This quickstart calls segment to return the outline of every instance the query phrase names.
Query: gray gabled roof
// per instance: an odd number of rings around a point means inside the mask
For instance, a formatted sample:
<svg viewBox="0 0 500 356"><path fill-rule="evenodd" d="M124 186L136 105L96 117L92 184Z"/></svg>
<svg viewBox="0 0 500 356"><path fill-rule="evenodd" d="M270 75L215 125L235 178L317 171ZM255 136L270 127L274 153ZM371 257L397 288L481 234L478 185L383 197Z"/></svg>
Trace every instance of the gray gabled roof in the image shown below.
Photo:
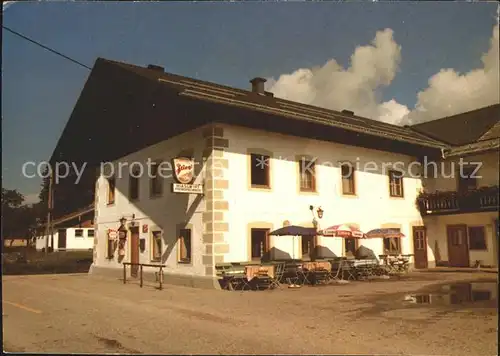
<svg viewBox="0 0 500 356"><path fill-rule="evenodd" d="M490 132L492 136L496 134L498 138L498 123L500 120L500 104L496 104L478 109L443 118L422 123L410 126L412 129L440 141L445 142L453 146L459 146L473 143L479 140L491 130L495 125L497 127L494 132Z"/></svg>
<svg viewBox="0 0 500 356"><path fill-rule="evenodd" d="M366 134L425 147L440 148L449 146L447 144L423 134L416 132L409 128L390 124L362 117L277 98L270 95L260 95L249 91L164 72L161 68L148 68L100 58L99 60L116 65L157 82L173 87L178 90L180 95L200 100L266 113L283 116L290 119L306 121L321 125L339 128L358 133Z"/></svg>

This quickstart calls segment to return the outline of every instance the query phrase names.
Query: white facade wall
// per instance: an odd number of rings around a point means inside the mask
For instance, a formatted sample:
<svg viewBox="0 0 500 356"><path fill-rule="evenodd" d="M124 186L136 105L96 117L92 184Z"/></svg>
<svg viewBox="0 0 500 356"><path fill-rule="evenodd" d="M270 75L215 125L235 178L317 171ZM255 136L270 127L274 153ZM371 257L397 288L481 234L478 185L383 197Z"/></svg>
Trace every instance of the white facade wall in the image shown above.
<svg viewBox="0 0 500 356"><path fill-rule="evenodd" d="M428 216L423 219L427 227L428 247L428 260L432 262L436 261L445 263L449 262L448 254L447 225L457 225L464 224L469 227L480 226L485 226L487 250L469 250L469 265L474 266L476 260L481 260L484 265L498 266L498 240L496 236L496 224L495 219L499 218L497 212L484 212L480 213L457 214L438 216ZM499 150L485 153L458 158L451 158L437 162L437 171L428 170L428 175L423 181L424 190L431 193L438 191L458 191L458 179L459 161L465 165L470 164L471 167L479 167L476 173L477 179L477 187L483 187L499 185Z"/></svg>
<svg viewBox="0 0 500 356"><path fill-rule="evenodd" d="M388 171L391 167L405 170L416 158L405 155L283 135L229 125L216 125L224 130L223 138L228 141L228 147L224 149L223 159L228 160L223 179L228 181L228 187L223 189L223 198L229 205L223 212L223 222L228 230L223 232L223 243L228 246L223 254L224 262L242 262L250 260L250 228L278 229L287 221L295 225L312 226L312 216L309 206L321 207L325 214L319 221L321 228L344 223L356 224L363 231L384 227L398 227L407 236L401 239L402 254L413 254L412 227L425 225L414 202L422 187L421 177L408 175L403 178L404 198L390 198ZM125 217L129 228L132 218L139 228L140 239L144 239L145 249L139 254L139 263L152 263L152 231L163 231L163 252L162 263L167 265L167 273L191 276L205 275L207 263L202 259L207 253L203 238L207 222L201 217L206 210L207 198L201 195L171 194L172 177L163 179L163 196L150 198L150 180L146 172L140 180L139 199L132 202L128 200L130 163L139 161L145 168L148 159L169 162L176 157L192 153L197 163L194 183L205 183L205 166L202 158L205 142L202 132L204 128L198 128L129 155L113 162L113 170L117 174L115 201L113 205L107 205L108 185L105 177L101 176L96 183L96 207L95 218L96 242L94 253L94 268L122 269L122 262L130 262L130 237L125 247L125 256L120 258L116 250L112 258L108 258L107 229L118 229L120 218ZM250 153L270 154L271 189L255 189L250 187ZM275 258L301 258L301 237L270 237L270 244ZM316 158L316 193L299 192L299 166L297 156ZM192 229L192 262L188 264L178 262L177 230L182 224ZM319 236L318 240L320 257L344 256L344 239ZM342 195L340 166L341 162L350 162L356 167L355 176L356 196ZM434 228L428 224L428 258L431 267L436 258L434 244L443 226ZM383 239L359 240L359 244L372 249L376 255L384 254ZM449 183L426 180L426 189L432 189ZM491 167L484 165L482 173L491 181ZM472 253L471 260L480 259ZM445 248L445 244L441 249L441 259ZM144 224L148 226L147 232L142 228Z"/></svg>
<svg viewBox="0 0 500 356"><path fill-rule="evenodd" d="M91 250L93 246L94 242L94 237L92 236L89 237L89 230L95 230L92 228L66 228L66 247L61 249L62 250ZM48 235L48 246L53 247L54 251L59 251L59 229L54 229L53 238L51 239ZM36 239L36 245L35 243L36 250L41 250L45 248L47 236L37 236ZM75 234L76 230L83 230L83 236L78 238Z"/></svg>
<svg viewBox="0 0 500 356"><path fill-rule="evenodd" d="M322 207L324 215L320 222L320 228L343 223L357 223L362 231L383 227L399 227L407 237L402 239L402 253L413 253L412 225L422 225L421 217L415 205L415 200L421 188L420 178L404 177L404 198L393 198L389 196L388 173L382 174L382 162L404 162L406 166L415 159L409 156L327 142L282 135L232 126L224 126L224 137L230 141L226 156L229 161L228 179L230 187L227 191L229 203L228 219L230 227L227 236L230 251L225 257L226 262L250 260L250 226L275 229L281 228L286 219L293 225L312 226L312 216L308 206ZM270 162L271 176L271 190L250 189L250 167L248 153L259 153L263 149L271 152L273 157ZM317 159L316 177L317 193L299 192L298 163L294 160L297 155L311 156ZM342 161L350 161L359 167L355 174L356 196L343 196L341 188L341 176L339 164ZM285 237L271 237L271 246L298 258L300 238ZM327 258L332 253L338 256L343 256L343 242L342 238L318 237L318 244L327 248L322 250ZM376 255L383 254L383 239L360 240L360 244L372 249Z"/></svg>
<svg viewBox="0 0 500 356"><path fill-rule="evenodd" d="M436 172L430 163L428 166L428 174L424 176L423 184L424 190L428 192L443 191L456 191L458 188L458 174L460 158L453 157L448 159L436 162L437 171ZM494 151L481 154L463 157L462 161L465 166L469 162L471 167L480 167L475 174L477 177L477 186L482 187L499 185L499 167L500 163L499 151Z"/></svg>
<svg viewBox="0 0 500 356"><path fill-rule="evenodd" d="M171 185L174 181L173 178L163 178L163 196L150 198L150 181L147 170L147 159L169 162L175 157L184 155L187 151L192 151L198 164L195 168L196 179L194 183L203 183L202 176L204 172L202 160L203 141L201 128L180 135L149 147L112 162L116 176L115 204L107 205L108 189L108 184L105 177L101 175L96 184L96 201L95 222L97 241L94 254L94 266L100 268L122 268L122 262L130 262L130 233L124 250L126 254L121 260L116 250L112 259L108 259L107 233L108 229L118 230L120 224L119 220L123 217L127 218L127 225L131 222L133 214L135 223L139 226L140 239L145 239L145 250L139 253L139 263L157 263L152 261L152 231L163 231L163 257L161 262L167 265L166 273L173 273L191 275L202 275L204 271L202 260L203 247L202 242L203 228L202 217L205 207L202 196L187 194L175 194L171 192ZM188 224L191 229L192 239L192 262L188 264L178 263L177 225ZM128 200L130 164L134 162L139 162L145 167L145 171L139 182L139 199L132 202ZM148 232L143 232L142 225L148 225ZM122 162L121 176L118 166ZM164 170L164 175L169 174ZM145 271L151 268L145 267Z"/></svg>
<svg viewBox="0 0 500 356"><path fill-rule="evenodd" d="M424 221L427 228L428 248L428 261L449 262L448 252L447 229L447 225L459 225L464 224L468 227L481 226L485 226L486 242L487 250L469 250L469 260L470 266L474 266L476 260L482 261L482 265L498 267L498 240L496 234L496 224L495 219L498 219L498 212L484 212L482 213L456 214L452 215L432 216L425 217Z"/></svg>

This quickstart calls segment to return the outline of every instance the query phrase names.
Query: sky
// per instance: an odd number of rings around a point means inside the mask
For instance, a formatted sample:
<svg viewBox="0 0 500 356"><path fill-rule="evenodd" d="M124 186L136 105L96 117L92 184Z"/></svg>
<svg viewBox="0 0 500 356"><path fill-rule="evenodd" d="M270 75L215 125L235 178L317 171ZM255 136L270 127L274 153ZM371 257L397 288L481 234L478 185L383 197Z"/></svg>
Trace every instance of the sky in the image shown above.
<svg viewBox="0 0 500 356"><path fill-rule="evenodd" d="M286 2L230 2L226 3L200 2L11 2L3 8L3 25L91 67L99 57L145 66L149 64L161 65L169 72L249 90L249 80L257 76L267 78L266 88L280 97L337 110L348 109L360 115L400 125L420 122L493 104L499 102L498 59L498 6L493 2ZM42 178L23 176L22 166L27 162L39 163L49 159L53 151L90 72L85 68L41 48L2 29L2 171L3 187L24 193L27 202L36 202Z"/></svg>

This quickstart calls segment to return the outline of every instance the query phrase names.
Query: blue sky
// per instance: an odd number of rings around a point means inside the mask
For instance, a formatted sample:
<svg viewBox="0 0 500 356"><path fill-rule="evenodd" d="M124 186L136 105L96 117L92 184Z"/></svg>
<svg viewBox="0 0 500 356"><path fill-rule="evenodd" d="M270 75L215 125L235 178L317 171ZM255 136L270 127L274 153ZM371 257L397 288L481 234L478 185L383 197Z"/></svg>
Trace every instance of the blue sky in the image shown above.
<svg viewBox="0 0 500 356"><path fill-rule="evenodd" d="M320 66L332 58L346 68L356 46L369 45L378 31L388 28L393 30L394 41L401 46L401 64L393 81L381 94L383 100L395 99L399 103L411 108L415 105L418 92L427 88L429 78L443 68L453 68L456 72L464 73L481 66L481 55L488 50L497 7L495 3L423 2L376 3L354 2L350 3L318 2L221 3L93 2L14 3L4 12L4 25L63 53L91 67L98 56L140 65L155 64L162 65L170 72L242 88L249 88L248 80L256 76L279 78L281 74L293 72L297 69ZM89 73L86 69L3 30L2 107L3 128L2 133L3 187L16 188L28 196L38 193L41 180L36 178L23 178L21 168L24 162L48 160L54 148Z"/></svg>

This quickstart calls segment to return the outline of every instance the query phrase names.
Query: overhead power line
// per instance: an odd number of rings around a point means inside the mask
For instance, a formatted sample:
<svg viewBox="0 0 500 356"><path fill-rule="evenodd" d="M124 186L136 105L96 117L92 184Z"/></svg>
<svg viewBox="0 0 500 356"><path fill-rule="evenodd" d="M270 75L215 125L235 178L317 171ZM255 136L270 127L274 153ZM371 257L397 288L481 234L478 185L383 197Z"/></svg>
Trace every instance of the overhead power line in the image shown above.
<svg viewBox="0 0 500 356"><path fill-rule="evenodd" d="M8 31L13 34L18 36L45 49L57 55L66 59L83 67L90 70L93 69L88 66L78 61L59 52L36 41L9 28L3 25L2 24L2 28Z"/></svg>

